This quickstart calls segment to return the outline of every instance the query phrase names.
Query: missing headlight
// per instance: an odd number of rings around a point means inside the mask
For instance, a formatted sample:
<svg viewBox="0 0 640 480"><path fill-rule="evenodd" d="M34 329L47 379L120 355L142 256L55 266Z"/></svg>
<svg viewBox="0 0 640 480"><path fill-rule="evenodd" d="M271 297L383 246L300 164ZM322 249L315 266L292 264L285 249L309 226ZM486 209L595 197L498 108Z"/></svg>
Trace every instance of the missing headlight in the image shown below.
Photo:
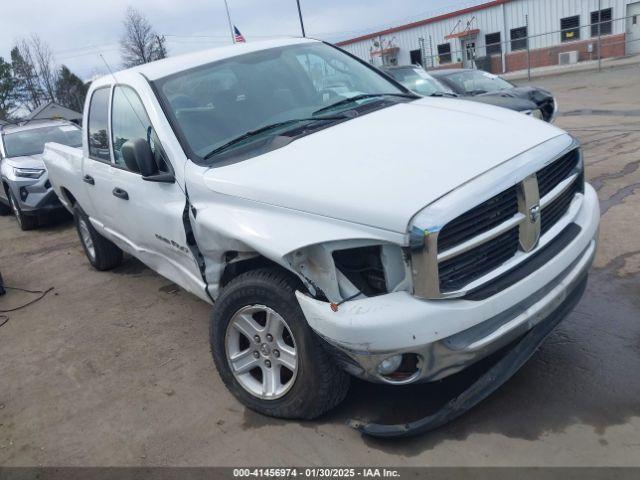
<svg viewBox="0 0 640 480"><path fill-rule="evenodd" d="M370 246L368 247L363 247L334 251L332 255L336 266L344 276L346 276L351 283L366 296L373 296L387 293L387 287L384 270L381 259L381 246Z"/></svg>

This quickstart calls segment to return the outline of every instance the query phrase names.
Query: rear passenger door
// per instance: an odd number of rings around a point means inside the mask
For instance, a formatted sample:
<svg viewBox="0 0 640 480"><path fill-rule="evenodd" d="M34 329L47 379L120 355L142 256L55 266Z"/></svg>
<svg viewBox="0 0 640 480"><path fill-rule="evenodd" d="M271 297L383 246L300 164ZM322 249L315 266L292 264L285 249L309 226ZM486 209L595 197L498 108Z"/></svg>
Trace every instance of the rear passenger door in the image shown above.
<svg viewBox="0 0 640 480"><path fill-rule="evenodd" d="M83 186L87 195L83 198L88 198L87 202L80 205L82 209L86 212L100 230L113 225L117 210L111 201L112 179L111 154L109 138L109 109L112 86L106 86L93 91L90 102L88 115L87 134L88 149L83 164L82 176Z"/></svg>

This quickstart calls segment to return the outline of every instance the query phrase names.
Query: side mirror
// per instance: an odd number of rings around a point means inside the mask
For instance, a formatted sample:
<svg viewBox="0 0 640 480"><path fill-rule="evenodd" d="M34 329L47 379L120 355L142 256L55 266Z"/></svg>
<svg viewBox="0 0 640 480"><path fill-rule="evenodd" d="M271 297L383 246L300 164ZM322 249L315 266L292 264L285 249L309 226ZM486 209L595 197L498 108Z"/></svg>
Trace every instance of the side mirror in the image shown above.
<svg viewBox="0 0 640 480"><path fill-rule="evenodd" d="M128 141L122 145L122 155L127 168L132 171L141 173L143 177L149 177L159 172L151 149L148 142L142 138L137 138Z"/></svg>

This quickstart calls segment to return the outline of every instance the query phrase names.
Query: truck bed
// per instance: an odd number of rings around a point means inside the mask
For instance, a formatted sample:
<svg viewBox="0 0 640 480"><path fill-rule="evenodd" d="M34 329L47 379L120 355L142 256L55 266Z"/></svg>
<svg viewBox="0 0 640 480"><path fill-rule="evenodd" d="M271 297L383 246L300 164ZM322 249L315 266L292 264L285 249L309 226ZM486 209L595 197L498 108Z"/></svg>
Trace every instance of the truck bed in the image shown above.
<svg viewBox="0 0 640 480"><path fill-rule="evenodd" d="M85 190L82 184L82 173L83 153L82 148L76 148L56 143L46 143L44 148L43 160L47 169L50 181L56 193L65 207L72 212L72 206L68 192L73 192L76 197L80 195L85 195Z"/></svg>

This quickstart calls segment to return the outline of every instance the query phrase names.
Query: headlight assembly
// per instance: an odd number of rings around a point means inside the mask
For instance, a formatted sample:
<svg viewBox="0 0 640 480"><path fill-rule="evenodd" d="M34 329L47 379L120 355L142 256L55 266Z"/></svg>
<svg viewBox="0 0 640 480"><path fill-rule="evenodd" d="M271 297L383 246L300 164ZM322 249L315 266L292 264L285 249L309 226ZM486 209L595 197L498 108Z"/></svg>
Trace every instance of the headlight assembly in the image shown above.
<svg viewBox="0 0 640 480"><path fill-rule="evenodd" d="M544 116L541 110L540 109L536 109L525 113L531 116L540 120L544 120Z"/></svg>
<svg viewBox="0 0 640 480"><path fill-rule="evenodd" d="M45 169L23 168L14 168L14 173L16 177L36 179L40 178L45 172Z"/></svg>

